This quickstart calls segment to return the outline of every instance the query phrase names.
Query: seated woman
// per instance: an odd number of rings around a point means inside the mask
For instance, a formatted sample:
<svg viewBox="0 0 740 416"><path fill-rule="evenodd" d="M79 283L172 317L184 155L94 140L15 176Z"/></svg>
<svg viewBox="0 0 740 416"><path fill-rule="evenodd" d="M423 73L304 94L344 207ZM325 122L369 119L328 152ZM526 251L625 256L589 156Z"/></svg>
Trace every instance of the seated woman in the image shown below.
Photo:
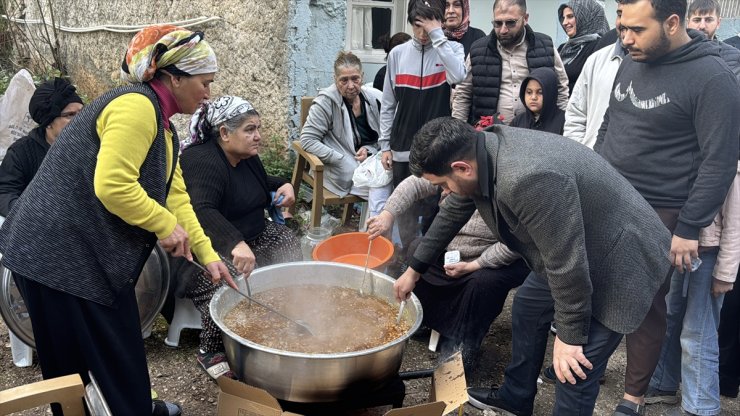
<svg viewBox="0 0 740 416"><path fill-rule="evenodd" d="M567 3L561 4L558 10L558 17L565 32L569 39L558 47L558 51L563 62L569 81L569 96L572 91L585 63L586 59L596 50L600 37L610 30L609 25L604 12L604 8L594 0L571 0Z"/></svg>
<svg viewBox="0 0 740 416"><path fill-rule="evenodd" d="M544 131L562 135L565 121L565 112L557 106L558 90L558 77L552 68L542 67L532 71L526 79L522 82L519 95L521 100L525 105L525 111L516 116L509 126Z"/></svg>
<svg viewBox="0 0 740 416"><path fill-rule="evenodd" d="M416 284L414 294L420 299L424 311L423 324L441 333L440 357L444 359L461 347L465 369L470 376L480 346L492 323L501 312L510 290L520 286L529 273L528 267L518 254L510 250L496 239L477 211L447 246L448 251L460 251L460 262L445 265L441 255L437 264L431 266ZM415 201L437 194L441 190L426 179L410 176L401 182L392 193L380 215L368 219L368 230L371 239L390 231L394 221L401 213L410 208ZM412 243L408 253L413 253L416 244Z"/></svg>
<svg viewBox="0 0 740 416"><path fill-rule="evenodd" d="M325 164L324 175L326 189L340 196L356 195L368 200L370 215L376 215L380 212L392 188L391 184L378 188L358 187L353 184L352 177L355 169L368 157L378 152L377 140L379 132L381 92L373 88L362 85L363 77L361 61L352 52L340 51L334 64L335 84L321 90L318 96L314 99L300 135L300 141L303 148L316 156Z"/></svg>
<svg viewBox="0 0 740 416"><path fill-rule="evenodd" d="M8 215L12 206L20 196L34 177L45 157L49 149L63 129L83 107L82 100L77 94L75 88L68 80L61 78L56 78L40 84L33 94L29 104L29 112L32 119L39 125L26 135L10 145L0 167L0 215L4 217Z"/></svg>
<svg viewBox="0 0 740 416"><path fill-rule="evenodd" d="M279 208L292 205L296 198L291 184L280 178L267 175L258 154L261 145L260 116L250 103L239 97L225 96L204 105L193 115L190 126L191 138L184 143L180 163L184 180L195 212L205 232L210 238L214 247L223 258L231 258L231 262L225 261L232 275L244 274L247 278L254 268L282 262L298 261L302 259L299 240L288 227L265 219L265 210L272 205ZM173 281L177 281L175 296L191 298L202 316L202 331L200 335L200 349L197 360L213 379L223 374L235 378L226 362L221 334L211 317L208 309L209 301L218 288L211 284L209 277L194 266L181 258L170 258Z"/></svg>

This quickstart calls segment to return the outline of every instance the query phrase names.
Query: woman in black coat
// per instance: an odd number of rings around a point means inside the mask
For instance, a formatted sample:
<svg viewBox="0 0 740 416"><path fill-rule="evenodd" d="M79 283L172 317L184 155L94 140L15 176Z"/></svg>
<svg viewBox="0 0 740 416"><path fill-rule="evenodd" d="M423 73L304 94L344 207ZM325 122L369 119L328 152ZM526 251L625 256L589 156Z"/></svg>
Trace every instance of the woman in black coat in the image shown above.
<svg viewBox="0 0 740 416"><path fill-rule="evenodd" d="M609 31L609 25L602 7L594 0L571 0L567 3L561 4L558 10L558 18L569 39L557 48L563 62L569 81L569 96L572 91L585 63L586 59L596 50L602 35Z"/></svg>

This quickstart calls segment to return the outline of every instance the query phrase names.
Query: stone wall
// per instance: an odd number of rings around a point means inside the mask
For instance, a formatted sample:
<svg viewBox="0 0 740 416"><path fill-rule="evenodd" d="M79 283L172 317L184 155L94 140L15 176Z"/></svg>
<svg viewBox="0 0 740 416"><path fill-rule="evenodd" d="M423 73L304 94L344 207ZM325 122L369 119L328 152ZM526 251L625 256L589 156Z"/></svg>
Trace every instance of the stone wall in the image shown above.
<svg viewBox="0 0 740 416"><path fill-rule="evenodd" d="M290 0L277 1L269 0L209 0L198 2L182 0L39 0L44 7L52 7L57 24L73 27L85 27L105 24L134 25L170 22L202 16L221 16L219 21L189 28L203 31L217 54L220 70L212 87L213 96L228 94L242 96L251 101L262 115L263 136L287 137L290 125L289 104L288 57L289 47L286 35ZM117 76L126 46L134 33L121 34L101 31L90 33L60 33L59 40L63 57L72 78L82 92L91 99L118 83ZM38 19L40 14L35 1L26 0L26 4L25 19ZM39 26L29 27L32 32L40 30ZM185 123L182 117L177 123L181 126Z"/></svg>
<svg viewBox="0 0 740 416"><path fill-rule="evenodd" d="M292 4L288 26L289 64L289 101L291 118L290 123L291 137L297 138L300 121L300 101L302 96L315 96L320 88L328 87L333 81L333 63L338 52L344 48L346 31L346 0L291 0Z"/></svg>

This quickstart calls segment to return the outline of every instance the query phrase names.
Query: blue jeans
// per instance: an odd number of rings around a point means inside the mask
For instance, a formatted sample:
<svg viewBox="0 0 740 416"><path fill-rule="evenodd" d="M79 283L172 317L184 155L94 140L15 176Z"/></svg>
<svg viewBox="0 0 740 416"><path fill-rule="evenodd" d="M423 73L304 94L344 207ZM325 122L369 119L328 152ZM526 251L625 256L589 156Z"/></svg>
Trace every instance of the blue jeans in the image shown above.
<svg viewBox="0 0 740 416"><path fill-rule="evenodd" d="M695 272L682 274L677 271L672 276L670 289L666 298L667 306L667 329L659 363L650 382L651 387L665 391L677 391L680 383L682 395L682 406L685 411L699 415L719 415L720 408L718 366L719 358L718 336L717 332L723 295L716 298L711 294L713 278L712 274L717 258L718 249L699 252L702 263Z"/></svg>
<svg viewBox="0 0 740 416"><path fill-rule="evenodd" d="M512 359L505 371L505 380L499 391L499 395L505 402L518 408L521 412L531 414L537 389L537 381L546 351L550 324L554 315L554 302L546 279L531 272L516 294L512 308ZM580 380L574 385L557 382L556 389L555 404L553 410L553 415L592 415L599 390L599 380L604 374L609 358L621 341L622 335L607 328L592 318L590 325L589 340L583 347L584 354L593 366L592 370L583 369L587 376L586 380Z"/></svg>

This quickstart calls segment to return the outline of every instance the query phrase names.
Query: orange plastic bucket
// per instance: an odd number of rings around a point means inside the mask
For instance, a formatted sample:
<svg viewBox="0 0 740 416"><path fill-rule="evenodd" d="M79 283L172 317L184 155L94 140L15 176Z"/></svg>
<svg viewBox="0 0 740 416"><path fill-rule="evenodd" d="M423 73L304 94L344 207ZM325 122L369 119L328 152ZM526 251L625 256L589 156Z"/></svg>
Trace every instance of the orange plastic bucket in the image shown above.
<svg viewBox="0 0 740 416"><path fill-rule="evenodd" d="M370 242L368 238L369 234L365 232L352 232L333 236L319 243L314 249L312 255L313 259L319 261L329 261L355 265L363 267L367 259L367 266L374 269L380 267L390 260L394 252L394 246L388 239L381 236L373 240L369 258L367 258L368 246Z"/></svg>

